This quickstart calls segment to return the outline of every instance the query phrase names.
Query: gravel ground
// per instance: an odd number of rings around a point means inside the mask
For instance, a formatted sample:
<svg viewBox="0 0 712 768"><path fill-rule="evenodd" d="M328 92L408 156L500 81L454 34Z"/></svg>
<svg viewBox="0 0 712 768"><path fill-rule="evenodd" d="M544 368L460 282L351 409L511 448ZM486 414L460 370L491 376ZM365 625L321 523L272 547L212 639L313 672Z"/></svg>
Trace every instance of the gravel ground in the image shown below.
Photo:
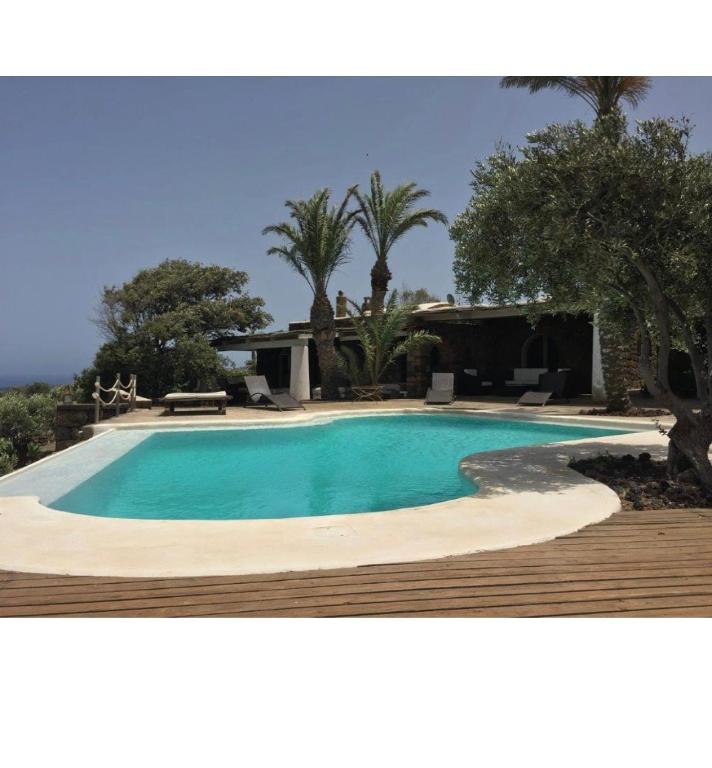
<svg viewBox="0 0 712 768"><path fill-rule="evenodd" d="M613 456L606 454L592 458L571 461L570 466L588 477L606 484L619 495L624 509L642 510L646 509L712 507L712 493L701 488L692 470L681 473L673 482L667 477L666 462L652 460L649 453L641 453L637 458L630 454L622 456Z"/></svg>

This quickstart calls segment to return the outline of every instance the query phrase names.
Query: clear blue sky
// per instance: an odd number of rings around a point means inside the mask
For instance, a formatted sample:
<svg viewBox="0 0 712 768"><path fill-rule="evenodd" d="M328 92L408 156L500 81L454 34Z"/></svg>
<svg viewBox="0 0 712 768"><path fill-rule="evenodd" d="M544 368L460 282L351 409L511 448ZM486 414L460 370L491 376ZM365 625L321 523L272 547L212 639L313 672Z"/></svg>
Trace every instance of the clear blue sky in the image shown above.
<svg viewBox="0 0 712 768"><path fill-rule="evenodd" d="M326 185L339 197L354 182L365 186L374 167L380 169L387 186L410 179L432 191L431 203L453 218L469 201L469 170L501 140L521 144L525 133L549 122L592 117L583 103L558 94L500 90L495 78L226 78L204 79L0 78L0 380L15 377L23 379L71 374L90 364L101 339L90 319L103 285L122 283L139 269L172 257L229 265L250 274L249 291L264 298L278 328L308 315L310 296L306 284L281 261L264 253L270 241L260 233L264 226L284 219L284 199L304 197ZM443 296L452 290L452 245L443 226L416 231L399 244L392 255L393 286L426 287ZM651 95L632 117L688 115L696 124L695 149L712 149L712 78L654 78ZM367 294L372 256L363 238L356 236L351 263L333 278L331 294L342 288L355 300Z"/></svg>

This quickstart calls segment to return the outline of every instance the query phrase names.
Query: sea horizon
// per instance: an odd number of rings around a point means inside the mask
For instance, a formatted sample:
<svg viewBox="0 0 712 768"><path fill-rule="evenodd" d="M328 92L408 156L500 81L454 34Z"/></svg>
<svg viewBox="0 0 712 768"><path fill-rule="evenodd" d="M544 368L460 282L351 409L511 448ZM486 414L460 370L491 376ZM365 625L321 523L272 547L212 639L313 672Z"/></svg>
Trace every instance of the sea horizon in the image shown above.
<svg viewBox="0 0 712 768"><path fill-rule="evenodd" d="M53 386L73 383L74 377L74 373L45 373L19 374L4 374L0 375L0 390L15 387L26 386L35 382L44 382Z"/></svg>

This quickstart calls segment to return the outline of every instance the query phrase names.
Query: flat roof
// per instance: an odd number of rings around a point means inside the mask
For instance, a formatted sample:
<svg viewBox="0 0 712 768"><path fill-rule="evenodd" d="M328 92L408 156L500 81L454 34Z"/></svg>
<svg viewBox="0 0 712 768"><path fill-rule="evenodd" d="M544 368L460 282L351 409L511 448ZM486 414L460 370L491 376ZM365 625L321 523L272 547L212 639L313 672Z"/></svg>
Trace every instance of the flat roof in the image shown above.
<svg viewBox="0 0 712 768"><path fill-rule="evenodd" d="M527 304L515 305L453 305L445 303L419 304L412 312L413 317L435 321L456 323L477 320L517 317L525 314ZM288 330L222 337L212 342L214 346L223 351L247 351L266 348L292 346L306 343L312 336L309 320L289 322ZM334 318L337 333L354 329L350 316Z"/></svg>

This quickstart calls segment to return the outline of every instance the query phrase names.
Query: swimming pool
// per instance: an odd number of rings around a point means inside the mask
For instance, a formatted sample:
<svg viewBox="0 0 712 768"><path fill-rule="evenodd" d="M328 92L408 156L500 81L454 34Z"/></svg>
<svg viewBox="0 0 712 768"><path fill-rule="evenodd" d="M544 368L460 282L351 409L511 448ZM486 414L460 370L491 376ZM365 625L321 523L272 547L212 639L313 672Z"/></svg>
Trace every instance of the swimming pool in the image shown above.
<svg viewBox="0 0 712 768"><path fill-rule="evenodd" d="M113 431L57 458L57 464L29 471L0 486L0 495L39 495L42 504L58 510L96 516L141 519L198 520L269 519L381 511L430 504L476 493L478 487L459 470L459 461L470 453L619 434L622 430L532 421L445 414L399 414L335 419L320 423L275 427L205 428ZM103 464L92 467L88 449L103 457Z"/></svg>

